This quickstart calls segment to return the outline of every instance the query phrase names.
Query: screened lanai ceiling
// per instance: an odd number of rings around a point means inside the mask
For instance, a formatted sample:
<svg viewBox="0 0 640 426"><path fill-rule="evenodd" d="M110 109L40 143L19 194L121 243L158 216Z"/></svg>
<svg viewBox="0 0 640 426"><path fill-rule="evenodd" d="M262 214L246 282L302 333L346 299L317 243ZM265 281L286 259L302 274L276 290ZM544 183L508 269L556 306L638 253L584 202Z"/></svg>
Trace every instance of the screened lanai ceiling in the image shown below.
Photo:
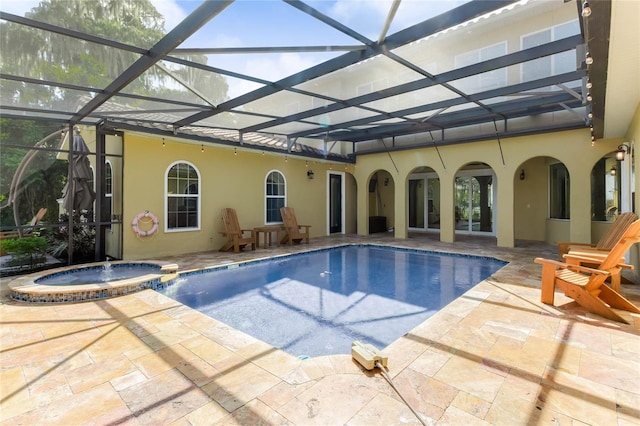
<svg viewBox="0 0 640 426"><path fill-rule="evenodd" d="M55 120L67 125L95 125L108 130L136 130L209 143L267 148L317 156L333 156L352 161L357 154L432 145L594 126L596 135L603 119L604 84L588 93L587 80L606 79L606 57L590 67L585 62L586 50L607 49L596 36L589 38L589 25L608 35L608 2L594 2L592 18L581 17L582 2L555 0L515 1L398 0L394 1L193 1L73 0L37 2L2 0L1 8L1 113L3 117Z"/></svg>

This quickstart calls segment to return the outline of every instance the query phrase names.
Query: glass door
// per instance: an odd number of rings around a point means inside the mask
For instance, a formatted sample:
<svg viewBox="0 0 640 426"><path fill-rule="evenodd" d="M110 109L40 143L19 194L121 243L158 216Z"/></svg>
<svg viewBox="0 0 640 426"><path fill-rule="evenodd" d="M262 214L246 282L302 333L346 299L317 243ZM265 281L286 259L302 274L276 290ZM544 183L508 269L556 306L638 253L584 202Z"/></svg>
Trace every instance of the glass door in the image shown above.
<svg viewBox="0 0 640 426"><path fill-rule="evenodd" d="M408 210L409 217L409 222L408 223L409 229L421 230L425 230L425 191L424 178L418 179L409 179L409 212Z"/></svg>
<svg viewBox="0 0 640 426"><path fill-rule="evenodd" d="M335 173L329 173L329 229L330 233L339 233L343 232L343 208L342 204L343 196L343 175Z"/></svg>
<svg viewBox="0 0 640 426"><path fill-rule="evenodd" d="M408 226L409 230L416 230L439 229L440 217L439 209L440 199L440 182L434 173L433 175L412 176L409 180L408 209Z"/></svg>
<svg viewBox="0 0 640 426"><path fill-rule="evenodd" d="M455 179L455 228L457 232L464 233L484 233L495 234L495 229L494 222L495 218L494 205L495 190L494 177L491 172L475 171L469 171L458 174Z"/></svg>

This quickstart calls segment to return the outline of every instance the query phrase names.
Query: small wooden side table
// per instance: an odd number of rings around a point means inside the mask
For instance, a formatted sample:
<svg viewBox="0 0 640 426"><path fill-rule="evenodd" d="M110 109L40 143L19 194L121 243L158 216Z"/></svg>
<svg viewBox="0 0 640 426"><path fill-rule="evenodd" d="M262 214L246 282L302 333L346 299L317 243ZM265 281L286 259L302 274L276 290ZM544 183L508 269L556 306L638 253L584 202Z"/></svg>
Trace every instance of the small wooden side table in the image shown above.
<svg viewBox="0 0 640 426"><path fill-rule="evenodd" d="M280 232L285 230L282 225L266 225L268 226L254 227L255 239L255 243L257 247L259 247L260 239L260 233L264 234L263 244L263 248L266 248L272 244L272 233L276 231L276 239L278 246L280 239Z"/></svg>

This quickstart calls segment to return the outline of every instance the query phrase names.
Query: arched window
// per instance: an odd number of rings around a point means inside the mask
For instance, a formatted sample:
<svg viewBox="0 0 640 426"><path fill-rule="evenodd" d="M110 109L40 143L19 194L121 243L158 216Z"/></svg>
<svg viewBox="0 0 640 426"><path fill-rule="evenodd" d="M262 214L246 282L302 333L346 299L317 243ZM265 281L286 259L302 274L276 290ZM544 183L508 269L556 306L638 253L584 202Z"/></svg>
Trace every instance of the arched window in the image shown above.
<svg viewBox="0 0 640 426"><path fill-rule="evenodd" d="M286 182L283 174L276 170L268 172L266 179L265 191L266 201L266 212L265 221L267 224L276 223L282 223L282 220L280 212L280 208L286 205Z"/></svg>
<svg viewBox="0 0 640 426"><path fill-rule="evenodd" d="M168 168L165 181L166 213L165 229L168 231L193 230L199 229L200 225L200 175L197 169L192 164L185 162L175 162Z"/></svg>

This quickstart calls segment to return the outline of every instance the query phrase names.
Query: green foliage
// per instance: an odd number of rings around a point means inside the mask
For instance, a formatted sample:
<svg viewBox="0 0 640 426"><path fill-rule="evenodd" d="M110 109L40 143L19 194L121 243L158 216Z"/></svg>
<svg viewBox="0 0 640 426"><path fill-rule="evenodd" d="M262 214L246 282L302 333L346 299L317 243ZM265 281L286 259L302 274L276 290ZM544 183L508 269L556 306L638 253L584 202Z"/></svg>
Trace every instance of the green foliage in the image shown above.
<svg viewBox="0 0 640 426"><path fill-rule="evenodd" d="M94 220L86 213L74 212L73 217L73 259L74 263L81 263L95 260L95 227L86 225L86 223ZM51 255L63 261L68 260L69 238L69 229L68 224L69 216L66 214L62 214L59 220L59 227L46 234L49 246L48 250Z"/></svg>
<svg viewBox="0 0 640 426"><path fill-rule="evenodd" d="M0 65L0 72L8 74L71 84L81 87L103 89L141 56L126 49L115 48L10 22L0 22L0 49L6 57L11 57L11 61L3 61ZM45 0L24 15L34 20L93 35L148 50L164 36L164 18L149 0ZM34 85L11 80L0 80L3 99L11 99L17 104L68 111L75 111L80 98L92 96L94 91L71 90L51 85ZM185 88L176 88L173 79L154 66L130 83L126 90L130 93L194 102L202 102ZM227 99L228 86L225 77L213 72L204 71L191 67L171 68L174 73L201 92L212 102L220 103ZM207 64L207 55L188 55L185 59L202 64ZM130 100L130 107L145 107L138 101Z"/></svg>
<svg viewBox="0 0 640 426"><path fill-rule="evenodd" d="M60 197L66 178L68 169L66 160L59 160L55 151L40 150L33 158L26 170L20 191L14 200L18 205L18 218L21 224L27 223L41 207L47 208L48 213L44 221L56 221L58 208L56 198ZM0 226L15 226L13 210L8 203L9 190L16 171L22 161L37 142L60 129L60 124L39 122L23 120L0 118L0 207ZM59 143L59 137L52 137L42 148L57 148Z"/></svg>
<svg viewBox="0 0 640 426"><path fill-rule="evenodd" d="M35 237L27 237L12 239L8 239L0 241L3 251L11 255L10 265L14 266L27 265L31 269L44 263L47 246L46 238L34 236Z"/></svg>

